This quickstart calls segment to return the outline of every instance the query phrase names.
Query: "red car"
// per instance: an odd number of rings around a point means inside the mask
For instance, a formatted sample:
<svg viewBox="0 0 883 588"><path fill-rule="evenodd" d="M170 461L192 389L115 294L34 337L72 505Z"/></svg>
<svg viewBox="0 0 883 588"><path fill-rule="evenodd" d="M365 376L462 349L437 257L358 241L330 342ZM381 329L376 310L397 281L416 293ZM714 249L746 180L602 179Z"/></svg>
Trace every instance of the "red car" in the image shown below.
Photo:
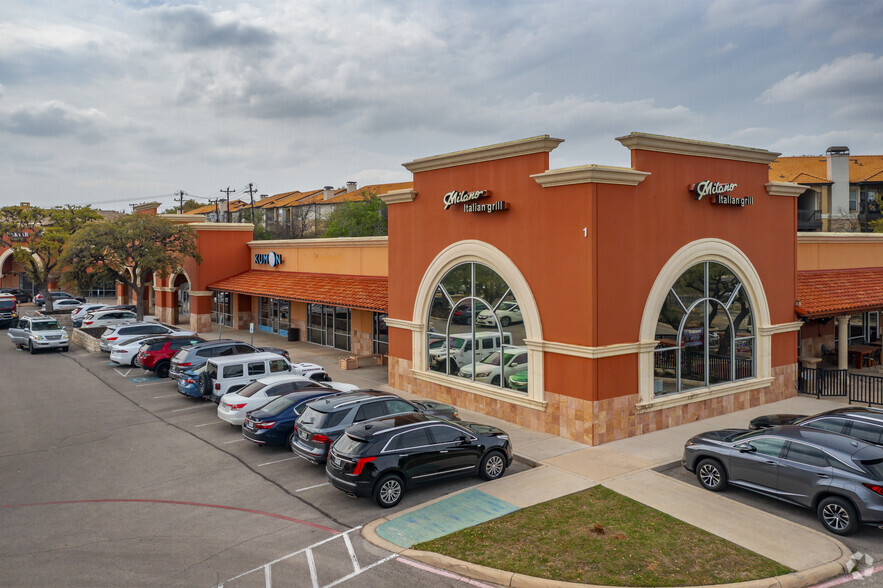
<svg viewBox="0 0 883 588"><path fill-rule="evenodd" d="M142 345L138 353L137 362L141 367L154 371L158 377L163 378L168 377L172 357L183 348L204 341L201 337L194 336L184 337L164 337L147 339Z"/></svg>

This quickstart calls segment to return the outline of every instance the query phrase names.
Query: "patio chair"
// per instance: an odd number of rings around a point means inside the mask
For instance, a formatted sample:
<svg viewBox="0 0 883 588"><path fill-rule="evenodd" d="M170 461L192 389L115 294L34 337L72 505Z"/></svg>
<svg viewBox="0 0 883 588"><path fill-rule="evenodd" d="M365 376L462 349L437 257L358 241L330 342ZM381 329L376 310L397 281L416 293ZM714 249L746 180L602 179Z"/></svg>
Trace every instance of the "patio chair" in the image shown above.
<svg viewBox="0 0 883 588"><path fill-rule="evenodd" d="M837 354L836 349L831 349L825 344L821 345L821 350L823 362L829 361L833 364L837 365Z"/></svg>

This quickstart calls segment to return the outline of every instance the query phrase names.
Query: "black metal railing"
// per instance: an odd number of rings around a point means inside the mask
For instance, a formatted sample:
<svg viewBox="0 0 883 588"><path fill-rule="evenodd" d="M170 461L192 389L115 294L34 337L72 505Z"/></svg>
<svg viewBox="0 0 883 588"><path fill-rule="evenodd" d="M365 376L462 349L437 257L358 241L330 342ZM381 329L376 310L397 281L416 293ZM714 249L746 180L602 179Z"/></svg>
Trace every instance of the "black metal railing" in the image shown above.
<svg viewBox="0 0 883 588"><path fill-rule="evenodd" d="M846 369L807 368L798 367L798 392L813 395L817 397L847 397L850 403L854 402L866 404L883 406L883 375L849 373Z"/></svg>
<svg viewBox="0 0 883 588"><path fill-rule="evenodd" d="M822 214L821 210L811 210L797 209L797 223L799 231L812 230L817 230L822 228Z"/></svg>

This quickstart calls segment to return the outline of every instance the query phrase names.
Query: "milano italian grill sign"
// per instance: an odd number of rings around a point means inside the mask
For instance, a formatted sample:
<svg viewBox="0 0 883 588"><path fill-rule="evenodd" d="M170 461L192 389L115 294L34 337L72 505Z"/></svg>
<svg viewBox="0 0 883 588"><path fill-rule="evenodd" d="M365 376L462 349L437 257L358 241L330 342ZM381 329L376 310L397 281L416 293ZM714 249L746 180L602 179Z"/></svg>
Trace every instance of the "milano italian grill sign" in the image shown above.
<svg viewBox="0 0 883 588"><path fill-rule="evenodd" d="M731 194L737 187L737 183L722 183L709 180L705 180L692 185L688 188L695 194L697 200L702 200L706 195L713 204L743 207L754 203L753 197L736 197Z"/></svg>
<svg viewBox="0 0 883 588"><path fill-rule="evenodd" d="M451 191L443 196L444 208L446 210L457 204L463 204L463 212L480 213L491 213L508 210L509 206L508 203L502 200L490 203L478 203L474 201L489 197L490 193L486 190L481 190L477 191Z"/></svg>

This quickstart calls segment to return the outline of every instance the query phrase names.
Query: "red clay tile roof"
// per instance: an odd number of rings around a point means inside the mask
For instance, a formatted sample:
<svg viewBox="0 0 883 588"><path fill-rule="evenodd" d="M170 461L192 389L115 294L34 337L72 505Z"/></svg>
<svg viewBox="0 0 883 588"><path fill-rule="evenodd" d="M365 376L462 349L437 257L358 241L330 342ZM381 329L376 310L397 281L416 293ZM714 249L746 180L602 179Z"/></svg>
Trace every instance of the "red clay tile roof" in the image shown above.
<svg viewBox="0 0 883 588"><path fill-rule="evenodd" d="M780 157L769 165L769 181L790 182L807 184L822 183L831 183L827 178L827 162L825 156L799 156L797 157ZM883 155L849 155L849 177L851 183L872 182L883 181L880 174L883 170Z"/></svg>
<svg viewBox="0 0 883 588"><path fill-rule="evenodd" d="M384 277L285 272L266 270L251 270L210 284L207 288L214 290L321 304L382 312L388 312L388 278Z"/></svg>
<svg viewBox="0 0 883 588"><path fill-rule="evenodd" d="M883 268L804 271L797 272L797 299L799 303L796 310L799 315L809 318L819 318L868 311L883 308Z"/></svg>

